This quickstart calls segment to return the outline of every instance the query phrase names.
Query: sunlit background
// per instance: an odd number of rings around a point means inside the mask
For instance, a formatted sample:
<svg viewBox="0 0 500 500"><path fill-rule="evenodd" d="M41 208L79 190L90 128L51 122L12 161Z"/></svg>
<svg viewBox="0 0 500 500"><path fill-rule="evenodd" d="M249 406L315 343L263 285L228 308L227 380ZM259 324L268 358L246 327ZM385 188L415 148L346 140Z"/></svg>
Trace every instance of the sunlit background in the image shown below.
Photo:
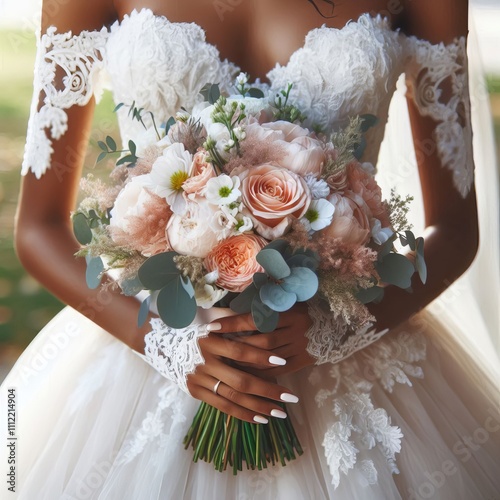
<svg viewBox="0 0 500 500"><path fill-rule="evenodd" d="M39 0L0 0L0 382L15 360L37 333L63 306L22 270L14 252L12 241L13 225L20 180L19 176L32 91L32 81L35 50L35 30L39 23ZM500 141L500 0L473 0L473 8L482 60L490 93L497 143L497 154ZM110 96L106 97L96 110L95 129L87 160L90 167L96 159L95 142L102 136L113 131L114 121Z"/></svg>

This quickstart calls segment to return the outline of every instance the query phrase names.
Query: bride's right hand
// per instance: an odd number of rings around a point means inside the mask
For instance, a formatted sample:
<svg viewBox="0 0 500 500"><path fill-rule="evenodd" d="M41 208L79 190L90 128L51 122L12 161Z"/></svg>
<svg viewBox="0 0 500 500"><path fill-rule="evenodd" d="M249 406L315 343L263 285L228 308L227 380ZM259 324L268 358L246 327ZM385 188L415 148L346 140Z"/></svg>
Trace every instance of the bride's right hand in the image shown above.
<svg viewBox="0 0 500 500"><path fill-rule="evenodd" d="M198 365L194 373L188 376L187 385L190 393L194 398L199 399L236 418L253 423L267 423L267 416L274 416L280 418L287 418L281 406L273 401L288 402L297 402L298 398L287 388L252 375L230 365L231 362L248 363L264 366L273 367L285 365L286 361L273 355L271 351L243 344L211 332L208 336L198 340L199 346L206 363ZM213 389L220 380L216 394Z"/></svg>

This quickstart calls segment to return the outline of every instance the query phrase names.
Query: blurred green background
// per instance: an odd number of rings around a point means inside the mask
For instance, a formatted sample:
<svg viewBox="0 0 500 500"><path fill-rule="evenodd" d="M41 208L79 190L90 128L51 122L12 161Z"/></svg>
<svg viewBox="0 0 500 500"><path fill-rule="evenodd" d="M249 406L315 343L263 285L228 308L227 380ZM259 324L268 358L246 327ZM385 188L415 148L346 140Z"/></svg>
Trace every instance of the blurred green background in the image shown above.
<svg viewBox="0 0 500 500"><path fill-rule="evenodd" d="M48 293L24 272L15 255L12 236L20 179L20 168L23 152L32 91L32 80L35 50L35 38L31 30L0 29L0 382L17 357L43 326L62 308L62 304ZM86 164L92 166L97 155L95 141L108 134L118 137L111 98L108 92L96 110L93 136ZM488 81L495 124L497 147L500 142L500 78L490 77Z"/></svg>

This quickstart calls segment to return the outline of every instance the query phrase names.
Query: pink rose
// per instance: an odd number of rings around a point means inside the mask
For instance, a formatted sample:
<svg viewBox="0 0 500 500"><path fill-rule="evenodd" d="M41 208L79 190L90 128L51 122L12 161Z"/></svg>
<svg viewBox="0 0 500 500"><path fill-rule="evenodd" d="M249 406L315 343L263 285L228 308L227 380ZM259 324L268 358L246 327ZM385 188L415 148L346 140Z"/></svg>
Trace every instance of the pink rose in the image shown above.
<svg viewBox="0 0 500 500"><path fill-rule="evenodd" d="M365 170L359 162L351 162L347 167L347 180L349 188L351 191L361 196L371 211L372 216L380 220L383 227L390 227L390 222L386 209L383 203L381 188L377 183L373 175Z"/></svg>
<svg viewBox="0 0 500 500"><path fill-rule="evenodd" d="M280 237L287 231L293 219L302 217L308 209L311 199L309 189L305 181L294 173L284 168L269 164L265 164L260 166L244 170L239 173L241 184L242 201L254 223L254 228L258 234L270 240Z"/></svg>
<svg viewBox="0 0 500 500"><path fill-rule="evenodd" d="M317 139L310 137L311 133L306 129L294 124L284 121L277 121L260 125L256 123L249 124L246 129L247 137L252 137L260 141L265 140L270 140L275 143L279 151L283 151L283 155L277 159L277 163L281 166L290 170L301 176L312 174L318 177L321 172L322 166L325 160L325 155L322 143Z"/></svg>
<svg viewBox="0 0 500 500"><path fill-rule="evenodd" d="M241 292L252 283L254 274L258 272L263 272L263 268L256 262L256 255L267 243L264 238L251 234L243 234L225 239L211 251L204 260L204 266L209 272L217 271L218 277L215 283L222 288L232 292Z"/></svg>
<svg viewBox="0 0 500 500"><path fill-rule="evenodd" d="M336 207L331 225L320 232L333 239L340 238L348 245L364 245L370 238L371 230L370 221L371 215L369 209L360 196L354 193L348 191L343 196L337 193L332 195L327 199Z"/></svg>
<svg viewBox="0 0 500 500"><path fill-rule="evenodd" d="M200 149L194 156L192 165L189 174L189 178L181 185L184 191L189 194L200 194L209 179L216 176L214 170L211 164L206 161L207 155L206 151Z"/></svg>

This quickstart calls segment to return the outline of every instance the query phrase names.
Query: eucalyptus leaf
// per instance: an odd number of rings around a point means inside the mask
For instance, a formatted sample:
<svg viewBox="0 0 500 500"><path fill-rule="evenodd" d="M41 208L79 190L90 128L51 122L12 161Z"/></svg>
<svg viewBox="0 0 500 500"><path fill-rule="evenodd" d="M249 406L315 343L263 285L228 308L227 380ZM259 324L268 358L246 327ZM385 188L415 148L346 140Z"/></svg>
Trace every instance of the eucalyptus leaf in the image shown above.
<svg viewBox="0 0 500 500"><path fill-rule="evenodd" d="M98 156L96 162L97 163L98 163L103 160L107 156L107 152L101 152Z"/></svg>
<svg viewBox="0 0 500 500"><path fill-rule="evenodd" d="M102 277L102 273L104 270L104 265L102 259L99 257L90 257L87 259L86 280L88 288L92 289L96 289L100 285Z"/></svg>
<svg viewBox="0 0 500 500"><path fill-rule="evenodd" d="M123 164L128 163L132 164L136 162L137 161L137 157L134 155L126 155L118 160L116 163L117 166L119 166Z"/></svg>
<svg viewBox="0 0 500 500"><path fill-rule="evenodd" d="M120 108L124 106L124 103L122 102L118 104L117 104L114 109L113 112L116 113Z"/></svg>
<svg viewBox="0 0 500 500"><path fill-rule="evenodd" d="M145 289L152 290L160 290L170 282L179 277L181 273L177 268L173 258L178 254L175 252L165 252L153 256L147 259L141 266L138 272L138 276Z"/></svg>
<svg viewBox="0 0 500 500"><path fill-rule="evenodd" d="M251 312L251 308L252 302L255 296L258 295L258 290L253 283L242 292L230 302L230 306L231 310L240 314L243 314Z"/></svg>
<svg viewBox="0 0 500 500"><path fill-rule="evenodd" d="M170 129L174 124L175 126L176 121L174 117L170 117L166 123L165 126L165 134L167 135Z"/></svg>
<svg viewBox="0 0 500 500"><path fill-rule="evenodd" d="M380 277L383 282L397 286L404 289L411 287L411 278L414 273L415 269L414 265L404 256L396 253L390 253L384 257L382 261L377 263L376 268Z"/></svg>
<svg viewBox="0 0 500 500"><path fill-rule="evenodd" d="M414 251L416 250L416 240L414 235L412 231L407 230L406 232L405 230L405 235L411 250Z"/></svg>
<svg viewBox="0 0 500 500"><path fill-rule="evenodd" d="M151 301L151 295L149 295L141 304L139 311L138 318L138 326L139 328L143 326L147 320L150 309Z"/></svg>
<svg viewBox="0 0 500 500"><path fill-rule="evenodd" d="M111 136L107 136L106 139L106 143L109 148L112 152L115 152L117 148L116 142L115 141Z"/></svg>
<svg viewBox="0 0 500 500"><path fill-rule="evenodd" d="M197 311L197 307L195 298L190 296L182 284L182 276L178 274L177 278L170 281L160 290L156 302L157 307L160 318L169 326L173 328L184 328L190 325L194 319Z"/></svg>
<svg viewBox="0 0 500 500"><path fill-rule="evenodd" d="M259 296L262 302L271 309L278 312L283 312L289 310L297 301L297 295L294 293L290 293L284 290L280 285L272 283L268 283L259 290Z"/></svg>
<svg viewBox="0 0 500 500"><path fill-rule="evenodd" d="M124 295L129 296L133 296L137 295L141 291L145 289L137 275L136 277L125 280L121 282L121 289Z"/></svg>
<svg viewBox="0 0 500 500"><path fill-rule="evenodd" d="M275 330L278 325L279 319L279 313L272 310L264 304L263 304L258 295L256 295L253 300L251 306L252 318L258 330L262 333L269 333Z"/></svg>
<svg viewBox="0 0 500 500"><path fill-rule="evenodd" d="M265 246L263 250L272 249L276 250L277 251L282 254L286 251L285 250L289 247L288 241L282 239L278 239L271 242Z"/></svg>
<svg viewBox="0 0 500 500"><path fill-rule="evenodd" d="M362 119L361 127L360 127L362 132L364 133L368 131L369 129L377 124L379 120L378 119L375 115L369 114L364 114L359 117Z"/></svg>
<svg viewBox="0 0 500 500"><path fill-rule="evenodd" d="M367 145L366 139L363 137L361 137L360 143L356 145L356 147L353 152L353 156L358 160L361 160Z"/></svg>
<svg viewBox="0 0 500 500"><path fill-rule="evenodd" d="M269 279L266 273L255 273L253 277L253 282L256 287L259 288L268 283Z"/></svg>
<svg viewBox="0 0 500 500"><path fill-rule="evenodd" d="M100 149L104 152L108 153L108 146L102 141L98 141L97 143Z"/></svg>
<svg viewBox="0 0 500 500"><path fill-rule="evenodd" d="M408 246L409 243L406 237L400 234L399 237L400 242L403 247Z"/></svg>
<svg viewBox="0 0 500 500"><path fill-rule="evenodd" d="M91 243L92 239L92 232L90 228L89 223L86 217L83 213L78 213L73 216L72 220L73 226L73 231L77 240L80 244L85 245Z"/></svg>
<svg viewBox="0 0 500 500"><path fill-rule="evenodd" d="M276 280L280 280L290 275L290 268L284 259L280 252L274 249L267 249L265 248L259 252L256 257L257 262L265 269L266 273Z"/></svg>
<svg viewBox="0 0 500 500"><path fill-rule="evenodd" d="M393 244L398 235L395 234L385 242L380 248L380 250L378 254L378 259L380 262L384 258L390 253L393 248Z"/></svg>
<svg viewBox="0 0 500 500"><path fill-rule="evenodd" d="M202 88L200 92L206 101L207 101L211 104L215 104L215 103L219 98L221 94L220 93L219 85L217 84L209 84L211 83L207 84Z"/></svg>
<svg viewBox="0 0 500 500"><path fill-rule="evenodd" d="M292 268L290 276L285 278L281 286L284 290L290 293L294 293L297 297L297 301L302 302L306 301L313 297L317 292L319 283L317 275L313 271L308 268L302 267L298 267L296 268Z"/></svg>
<svg viewBox="0 0 500 500"><path fill-rule="evenodd" d="M320 258L317 253L309 249L305 250L307 251L302 251L293 255L286 260L286 261L290 268L297 267L305 267L311 269L312 271L316 271L319 265Z"/></svg>
<svg viewBox="0 0 500 500"><path fill-rule="evenodd" d="M419 237L416 241L417 246L417 250L415 260L415 266L421 280L424 285L427 280L427 268L424 256L424 239Z"/></svg>
<svg viewBox="0 0 500 500"><path fill-rule="evenodd" d="M364 304L375 302L379 302L383 297L385 292L383 287L373 286L374 287L359 290L356 295L357 299Z"/></svg>
<svg viewBox="0 0 500 500"><path fill-rule="evenodd" d="M250 88L247 93L248 93L249 96L255 98L263 98L265 97L263 92L260 89L256 88Z"/></svg>
<svg viewBox="0 0 500 500"><path fill-rule="evenodd" d="M135 156L136 152L136 144L131 140L129 140L128 145L131 155Z"/></svg>

